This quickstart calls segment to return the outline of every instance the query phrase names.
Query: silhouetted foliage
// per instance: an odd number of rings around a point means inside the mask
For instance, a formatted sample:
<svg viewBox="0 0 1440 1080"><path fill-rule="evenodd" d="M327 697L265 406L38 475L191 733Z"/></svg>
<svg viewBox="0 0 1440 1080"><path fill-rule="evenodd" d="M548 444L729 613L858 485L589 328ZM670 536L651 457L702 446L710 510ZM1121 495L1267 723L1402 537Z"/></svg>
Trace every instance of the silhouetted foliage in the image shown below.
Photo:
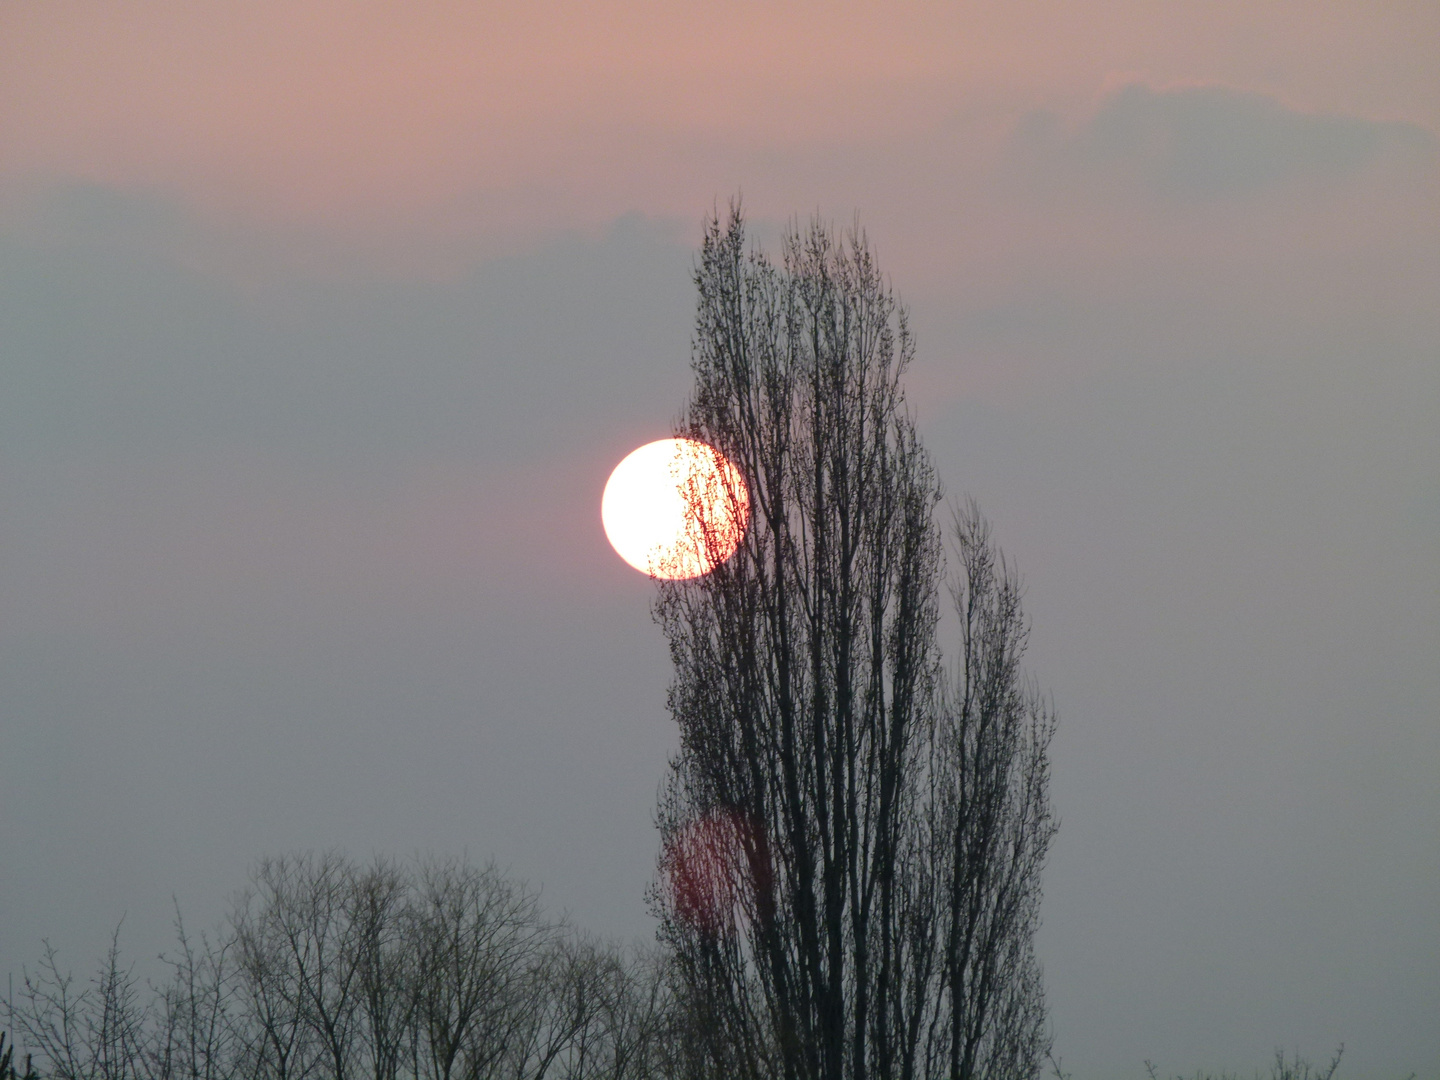
<svg viewBox="0 0 1440 1080"><path fill-rule="evenodd" d="M659 958L621 952L544 918L535 893L487 868L452 860L409 866L381 858L364 867L334 853L264 860L218 934L191 940L177 915L177 943L167 982L144 993L120 958L118 931L94 979L79 988L48 943L38 971L25 973L15 1016L24 1036L53 1080L548 1080L641 1080L658 1074L669 999Z"/></svg>
<svg viewBox="0 0 1440 1080"><path fill-rule="evenodd" d="M1332 1080L1339 1066L1344 1050L1343 1042L1337 1049L1328 1065L1322 1068L1296 1055L1288 1060L1283 1050L1277 1049L1270 1070L1270 1080ZM1240 1080L1239 1073L1223 1072L1216 1076L1198 1071L1193 1080ZM1144 1064L1150 1080L1162 1080L1158 1066L1147 1060ZM1186 1080L1177 1074L1173 1080ZM1260 1074L1256 1072L1254 1080L1260 1080ZM1407 1080L1415 1080L1413 1072Z"/></svg>
<svg viewBox="0 0 1440 1080"><path fill-rule="evenodd" d="M40 1080L33 1069L32 1056L27 1054L23 1073L17 1071L14 1062L14 1045L6 1045L7 1032L0 1032L0 1080Z"/></svg>
<svg viewBox="0 0 1440 1080"><path fill-rule="evenodd" d="M1031 946L1038 918L1040 871L1054 828L1046 792L1053 714L1019 672L1027 632L1018 587L973 505L955 516L957 571L953 593L963 630L956 671L946 674L937 640L944 561L935 513L941 490L905 404L900 378L914 351L905 315L882 278L862 234L840 241L818 223L786 237L781 266L745 247L743 217L733 208L728 223L709 222L696 275L699 299L693 361L697 387L678 434L712 444L739 468L749 491L750 526L736 554L705 577L662 583L655 613L669 640L675 674L669 702L682 739L657 811L663 842L654 905L678 969L677 1001L688 1019L687 1076L840 1080L1036 1076L1048 1048L1040 974Z"/></svg>

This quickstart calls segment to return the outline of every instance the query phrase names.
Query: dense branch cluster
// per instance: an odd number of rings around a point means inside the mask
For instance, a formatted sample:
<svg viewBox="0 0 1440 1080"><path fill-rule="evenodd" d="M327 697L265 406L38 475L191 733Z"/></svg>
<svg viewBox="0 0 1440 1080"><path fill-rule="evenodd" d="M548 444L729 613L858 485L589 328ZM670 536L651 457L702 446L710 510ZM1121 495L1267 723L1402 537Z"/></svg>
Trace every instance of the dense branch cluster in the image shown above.
<svg viewBox="0 0 1440 1080"><path fill-rule="evenodd" d="M669 639L675 673L669 702L682 739L658 810L664 845L653 901L699 1033L692 1070L703 1076L833 1080L1034 1076L1046 1052L1043 993L1031 944L1038 918L1040 870L1054 827L1048 805L1048 758L1054 717L1018 668L1027 635L1017 587L973 505L956 513L953 591L962 631L957 665L947 674L937 642L944 557L935 514L941 491L904 401L900 378L914 351L906 320L860 234L839 242L820 224L788 236L780 266L746 247L741 214L710 222L695 278L700 296L694 351L696 391L680 434L712 444L738 467L748 488L750 526L737 553L706 577L662 584L656 614ZM696 829L711 840L694 856Z"/></svg>
<svg viewBox="0 0 1440 1080"><path fill-rule="evenodd" d="M653 957L629 955L586 939L542 917L535 895L493 871L454 861L407 866L382 859L363 867L333 853L263 862L219 935L191 938L177 918L177 950L169 958L171 978L157 987L140 986L114 944L93 981L77 985L48 946L38 971L25 973L14 1016L21 1037L53 1080L503 1080L643 1080L660 1072L669 1039L663 973Z"/></svg>

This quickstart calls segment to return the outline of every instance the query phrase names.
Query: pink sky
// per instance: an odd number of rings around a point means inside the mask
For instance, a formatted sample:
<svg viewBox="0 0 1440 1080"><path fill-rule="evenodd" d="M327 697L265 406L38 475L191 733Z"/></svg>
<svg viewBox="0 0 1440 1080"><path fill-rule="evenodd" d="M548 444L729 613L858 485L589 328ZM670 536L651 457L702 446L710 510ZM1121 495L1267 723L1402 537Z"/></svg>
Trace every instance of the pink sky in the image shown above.
<svg viewBox="0 0 1440 1080"><path fill-rule="evenodd" d="M5 3L0 10L0 174L9 181L61 177L168 190L196 208L249 220L350 232L460 228L481 241L559 226L594 226L630 210L691 221L715 197L745 186L754 212L784 216L822 201L831 212L859 205L913 231L953 193L956 179L988 174L996 141L1027 111L1043 107L1077 120L1118 83L1138 81L1157 87L1211 83L1271 94L1293 109L1416 123L1440 131L1440 79L1435 78L1440 9L1431 4L1310 3L931 5L786 4L527 4L181 3L105 6Z"/></svg>

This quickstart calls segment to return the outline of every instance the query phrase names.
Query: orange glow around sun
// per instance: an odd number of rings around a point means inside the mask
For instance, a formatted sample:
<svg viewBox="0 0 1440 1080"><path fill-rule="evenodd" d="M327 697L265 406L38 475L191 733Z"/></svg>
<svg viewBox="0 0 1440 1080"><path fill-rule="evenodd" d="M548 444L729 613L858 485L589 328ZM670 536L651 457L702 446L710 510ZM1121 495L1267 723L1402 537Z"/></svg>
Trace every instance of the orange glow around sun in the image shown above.
<svg viewBox="0 0 1440 1080"><path fill-rule="evenodd" d="M613 471L603 493L601 512L605 532L615 550L628 564L653 577L673 580L694 578L708 573L731 556L743 537L748 517L748 492L738 470L716 450L701 441L671 438L646 444L625 457Z"/></svg>

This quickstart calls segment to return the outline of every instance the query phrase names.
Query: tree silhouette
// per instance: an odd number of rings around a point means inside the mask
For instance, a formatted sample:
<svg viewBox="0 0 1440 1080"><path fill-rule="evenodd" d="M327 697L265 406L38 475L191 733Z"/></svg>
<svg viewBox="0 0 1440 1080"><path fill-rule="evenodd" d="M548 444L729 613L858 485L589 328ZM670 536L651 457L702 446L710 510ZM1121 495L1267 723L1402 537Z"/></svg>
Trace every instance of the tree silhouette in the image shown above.
<svg viewBox="0 0 1440 1080"><path fill-rule="evenodd" d="M47 1080L496 1080L644 1080L667 1076L672 1011L663 966L656 955L618 949L543 917L536 893L494 869L455 859L400 862L380 857L364 865L332 851L262 860L216 935L190 939L176 913L177 953L167 959L171 977L146 991L120 957L118 932L93 979L79 984L47 946L38 971L23 971L21 997L12 1014ZM0 1032L0 1080L38 1080L32 1072L19 1076Z"/></svg>
<svg viewBox="0 0 1440 1080"><path fill-rule="evenodd" d="M5 1046L6 1032L0 1032L0 1080L39 1080L33 1068L32 1060L30 1055L26 1056L24 1073L17 1071L13 1062L14 1046Z"/></svg>
<svg viewBox="0 0 1440 1080"><path fill-rule="evenodd" d="M678 434L711 444L739 468L750 504L748 530L736 553L703 578L661 583L655 614L669 641L675 673L668 701L682 737L657 809L663 850L652 901L672 953L692 1047L686 1071L698 1076L835 1080L1034 1076L1046 1051L1043 995L1031 943L1038 915L1039 872L1053 829L1047 794L1051 713L1019 673L1026 632L1017 587L973 505L956 514L957 577L952 588L963 629L958 669L946 675L937 639L944 560L936 514L941 489L905 405L900 378L915 349L905 318L859 231L840 241L818 222L786 236L780 266L745 247L743 214L733 206L727 223L709 221L695 278L699 299L693 354L695 392Z"/></svg>

